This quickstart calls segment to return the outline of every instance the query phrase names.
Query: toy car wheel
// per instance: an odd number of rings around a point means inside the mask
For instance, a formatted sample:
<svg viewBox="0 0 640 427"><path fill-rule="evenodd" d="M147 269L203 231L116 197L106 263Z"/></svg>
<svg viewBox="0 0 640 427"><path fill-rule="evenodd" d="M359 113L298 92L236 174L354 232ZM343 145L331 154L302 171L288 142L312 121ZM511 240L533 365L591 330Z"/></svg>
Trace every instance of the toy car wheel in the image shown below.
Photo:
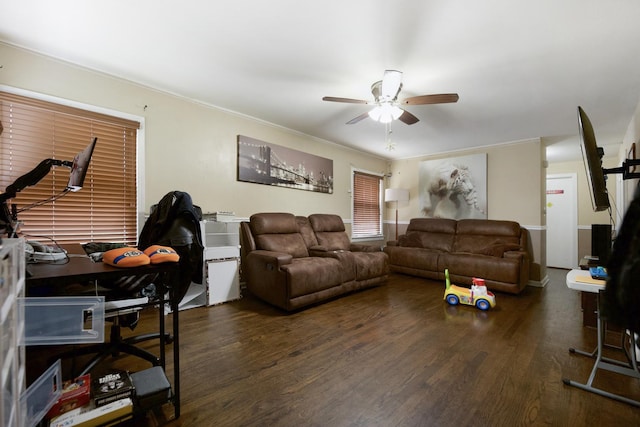
<svg viewBox="0 0 640 427"><path fill-rule="evenodd" d="M484 299L481 299L476 302L476 307L481 310L486 311L490 308L490 305L488 301Z"/></svg>
<svg viewBox="0 0 640 427"><path fill-rule="evenodd" d="M450 305L458 305L459 303L459 299L456 295L450 294L452 295L447 295L446 300Z"/></svg>

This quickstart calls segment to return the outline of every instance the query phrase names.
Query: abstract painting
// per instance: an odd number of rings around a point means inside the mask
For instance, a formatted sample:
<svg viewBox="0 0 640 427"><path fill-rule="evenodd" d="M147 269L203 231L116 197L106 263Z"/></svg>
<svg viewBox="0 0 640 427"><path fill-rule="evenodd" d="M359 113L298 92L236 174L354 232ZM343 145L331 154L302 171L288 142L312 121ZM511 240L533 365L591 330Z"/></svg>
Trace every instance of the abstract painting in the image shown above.
<svg viewBox="0 0 640 427"><path fill-rule="evenodd" d="M465 156L419 162L419 202L420 214L425 217L457 219L470 218L487 219L487 178L486 153Z"/></svg>

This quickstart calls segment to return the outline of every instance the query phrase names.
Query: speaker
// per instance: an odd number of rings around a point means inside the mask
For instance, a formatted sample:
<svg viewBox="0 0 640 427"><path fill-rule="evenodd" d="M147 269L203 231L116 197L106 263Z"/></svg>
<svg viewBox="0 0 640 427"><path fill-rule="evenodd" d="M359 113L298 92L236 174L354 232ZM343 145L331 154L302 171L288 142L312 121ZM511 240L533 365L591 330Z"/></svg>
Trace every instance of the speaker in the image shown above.
<svg viewBox="0 0 640 427"><path fill-rule="evenodd" d="M599 256L599 265L606 266L611 253L612 241L612 228L610 224L591 224L591 256Z"/></svg>

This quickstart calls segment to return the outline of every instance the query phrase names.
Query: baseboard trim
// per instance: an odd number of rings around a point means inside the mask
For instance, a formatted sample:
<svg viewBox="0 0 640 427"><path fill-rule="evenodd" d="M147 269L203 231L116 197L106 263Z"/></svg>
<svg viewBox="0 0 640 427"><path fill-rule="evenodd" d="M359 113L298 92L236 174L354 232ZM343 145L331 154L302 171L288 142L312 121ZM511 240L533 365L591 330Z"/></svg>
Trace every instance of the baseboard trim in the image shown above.
<svg viewBox="0 0 640 427"><path fill-rule="evenodd" d="M549 277L548 275L543 278L543 279L539 281L529 280L528 286L536 287L540 288L544 288L550 281Z"/></svg>

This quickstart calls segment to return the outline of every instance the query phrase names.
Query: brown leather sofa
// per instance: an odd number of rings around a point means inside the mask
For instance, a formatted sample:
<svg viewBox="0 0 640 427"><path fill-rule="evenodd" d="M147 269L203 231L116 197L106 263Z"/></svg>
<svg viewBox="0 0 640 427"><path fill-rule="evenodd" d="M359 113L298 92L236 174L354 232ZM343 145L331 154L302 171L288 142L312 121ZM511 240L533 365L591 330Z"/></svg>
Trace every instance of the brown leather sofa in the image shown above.
<svg viewBox="0 0 640 427"><path fill-rule="evenodd" d="M388 254L391 271L442 281L444 287L444 270L448 269L452 283L470 286L472 277L484 278L488 289L516 294L520 293L528 283L529 277L530 256L528 250L528 232L516 222L512 221L469 219L458 220L429 218L413 218L410 222L405 234L400 236L397 241L389 241L383 251Z"/></svg>
<svg viewBox="0 0 640 427"><path fill-rule="evenodd" d="M308 218L287 213L259 213L251 216L249 221L240 224L242 274L249 291L260 299L285 310L292 311L356 290L378 285L385 282L389 271L387 255L378 247L351 244L341 218L337 215L315 214Z"/></svg>

